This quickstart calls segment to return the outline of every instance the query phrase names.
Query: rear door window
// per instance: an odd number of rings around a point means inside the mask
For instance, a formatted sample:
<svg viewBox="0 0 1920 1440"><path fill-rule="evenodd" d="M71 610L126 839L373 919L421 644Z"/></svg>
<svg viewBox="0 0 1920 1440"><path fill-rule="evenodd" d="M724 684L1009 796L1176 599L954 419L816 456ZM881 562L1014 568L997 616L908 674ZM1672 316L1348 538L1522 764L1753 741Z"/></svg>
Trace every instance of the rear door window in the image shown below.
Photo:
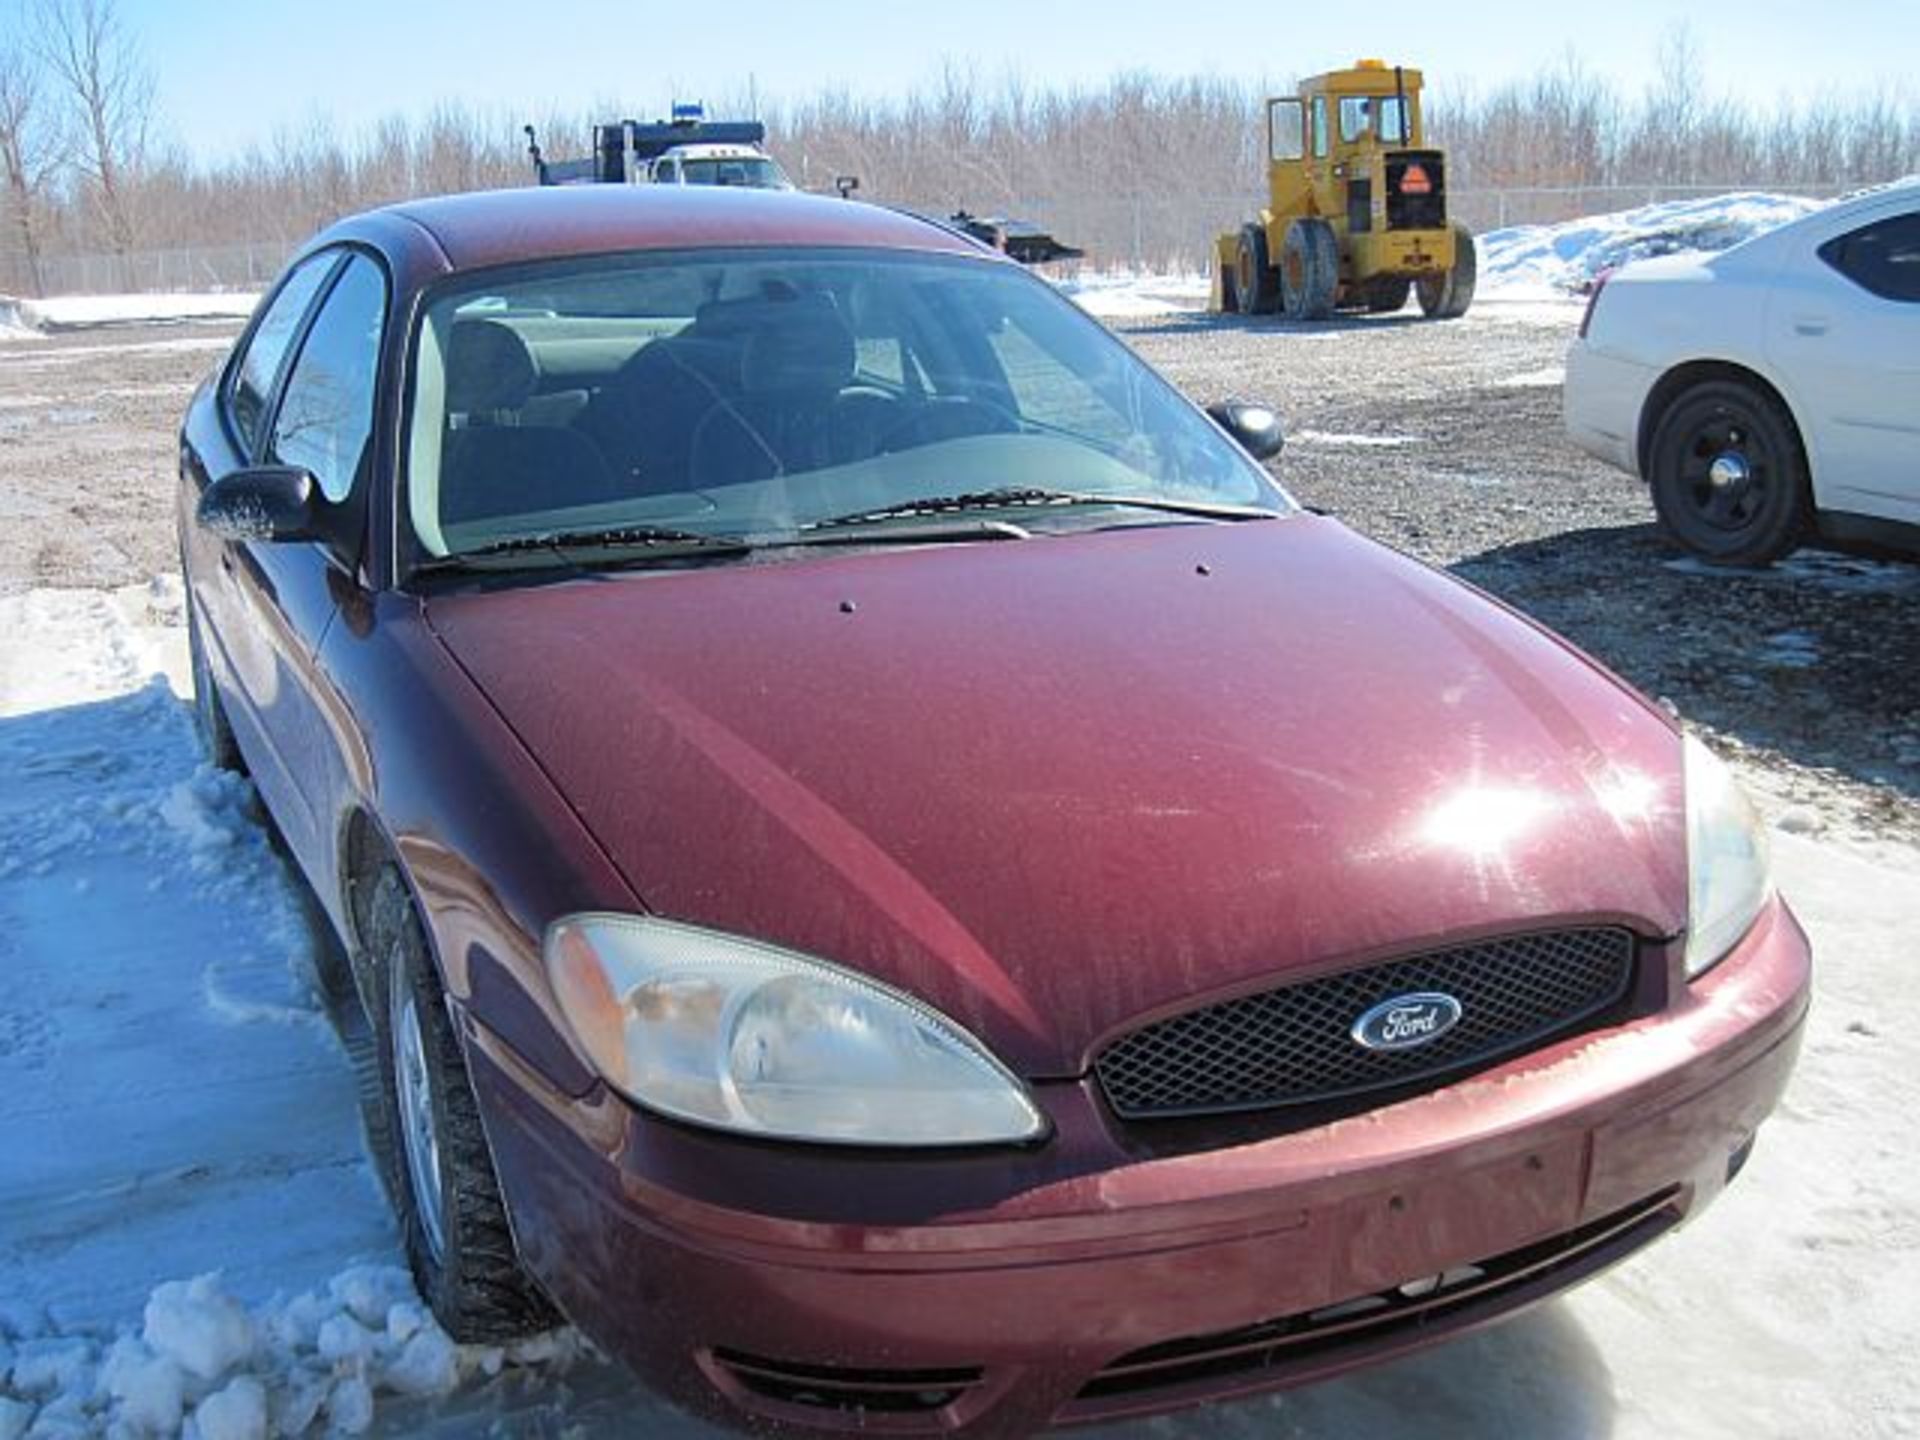
<svg viewBox="0 0 1920 1440"><path fill-rule="evenodd" d="M258 452L263 420L279 371L304 317L318 291L339 260L339 251L326 251L305 260L292 271L272 299L230 375L226 400L229 419L246 453L250 456Z"/></svg>
<svg viewBox="0 0 1920 1440"><path fill-rule="evenodd" d="M1879 220L1826 242L1818 252L1823 260L1858 285L1880 298L1907 303L1920 303L1920 211Z"/></svg>

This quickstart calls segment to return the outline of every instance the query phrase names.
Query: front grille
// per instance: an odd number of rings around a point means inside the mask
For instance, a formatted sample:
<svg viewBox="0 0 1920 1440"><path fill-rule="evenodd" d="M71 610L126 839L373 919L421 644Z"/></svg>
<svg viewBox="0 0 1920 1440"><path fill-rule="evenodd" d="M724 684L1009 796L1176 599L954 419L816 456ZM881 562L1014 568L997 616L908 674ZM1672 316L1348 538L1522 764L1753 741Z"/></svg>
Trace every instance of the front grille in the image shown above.
<svg viewBox="0 0 1920 1440"><path fill-rule="evenodd" d="M1631 932L1615 927L1589 927L1492 940L1339 973L1199 1009L1144 1026L1109 1045L1094 1061L1097 1078L1112 1109L1126 1120L1211 1114L1326 1101L1406 1085L1517 1053L1600 1016L1624 997L1632 981L1635 947ZM1362 1047L1350 1033L1357 1019L1384 1000L1418 992L1440 992L1460 1003L1460 1018L1454 1027L1418 1048L1379 1051Z"/></svg>
<svg viewBox="0 0 1920 1440"><path fill-rule="evenodd" d="M1307 1376L1341 1351L1364 1345L1391 1346L1396 1336L1433 1333L1482 1320L1581 1281L1672 1229L1682 1217L1676 1191L1670 1189L1577 1229L1510 1252L1374 1294L1357 1297L1307 1313L1276 1318L1228 1331L1167 1341L1125 1354L1107 1365L1085 1384L1060 1421L1094 1420L1121 1401L1183 1386L1240 1384L1250 1379L1285 1385L1291 1375Z"/></svg>
<svg viewBox="0 0 1920 1440"><path fill-rule="evenodd" d="M1390 230L1429 230L1446 228L1446 213L1444 159L1439 151L1409 151L1390 155L1385 163L1387 225ZM1406 172L1411 166L1418 166L1425 174L1430 186L1427 194L1406 194L1403 189Z"/></svg>
<svg viewBox="0 0 1920 1440"><path fill-rule="evenodd" d="M984 1373L979 1367L903 1370L827 1366L772 1359L724 1349L711 1351L713 1362L748 1392L760 1398L804 1410L862 1415L922 1415L944 1410L981 1381Z"/></svg>

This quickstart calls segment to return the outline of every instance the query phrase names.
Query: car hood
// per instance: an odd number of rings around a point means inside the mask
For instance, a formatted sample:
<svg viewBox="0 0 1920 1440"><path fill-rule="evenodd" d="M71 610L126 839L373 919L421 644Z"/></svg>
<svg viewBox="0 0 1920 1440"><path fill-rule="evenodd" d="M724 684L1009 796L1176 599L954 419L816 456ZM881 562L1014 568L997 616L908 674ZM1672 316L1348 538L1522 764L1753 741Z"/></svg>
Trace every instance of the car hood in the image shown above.
<svg viewBox="0 0 1920 1440"><path fill-rule="evenodd" d="M429 600L429 619L654 912L783 944L856 967L932 1002L1031 1078L1080 1074L1101 1042L1146 1018L1310 973L1460 939L1573 921L1614 920L1663 936L1684 926L1687 887L1679 736L1667 719L1575 651L1467 587L1311 515L1267 522L1156 525L1032 539L852 552L783 552L785 561L617 575Z"/></svg>

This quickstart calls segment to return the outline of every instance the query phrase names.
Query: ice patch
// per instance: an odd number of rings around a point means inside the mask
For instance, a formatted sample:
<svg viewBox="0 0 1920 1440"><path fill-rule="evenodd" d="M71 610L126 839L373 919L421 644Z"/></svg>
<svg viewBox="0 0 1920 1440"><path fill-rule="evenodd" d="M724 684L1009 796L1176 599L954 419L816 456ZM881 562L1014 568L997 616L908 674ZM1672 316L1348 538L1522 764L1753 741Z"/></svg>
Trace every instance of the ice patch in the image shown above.
<svg viewBox="0 0 1920 1440"><path fill-rule="evenodd" d="M1565 380L1565 366L1554 365L1504 378L1495 383L1500 388L1552 388L1562 386Z"/></svg>
<svg viewBox="0 0 1920 1440"><path fill-rule="evenodd" d="M1818 665L1820 657L1818 636L1808 632L1790 631L1766 636L1755 656L1761 664L1775 668L1794 669L1808 669Z"/></svg>
<svg viewBox="0 0 1920 1440"><path fill-rule="evenodd" d="M1290 442L1330 447L1369 448L1392 448L1420 444L1421 437L1413 436L1323 432L1306 428L1288 437Z"/></svg>
<svg viewBox="0 0 1920 1440"><path fill-rule="evenodd" d="M1768 568L1713 565L1693 555L1662 561L1664 568L1680 574L1724 580L1731 577L1777 584L1800 584L1838 593L1910 594L1920 596L1920 565L1908 562L1876 559L1815 549L1801 549Z"/></svg>

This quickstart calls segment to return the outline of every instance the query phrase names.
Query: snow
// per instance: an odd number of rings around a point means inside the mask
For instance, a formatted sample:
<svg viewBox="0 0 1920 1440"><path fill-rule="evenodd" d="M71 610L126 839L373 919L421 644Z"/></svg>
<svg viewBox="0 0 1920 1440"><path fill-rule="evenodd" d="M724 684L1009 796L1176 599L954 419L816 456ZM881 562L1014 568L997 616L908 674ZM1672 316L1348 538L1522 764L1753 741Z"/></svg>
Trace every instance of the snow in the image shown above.
<svg viewBox="0 0 1920 1440"><path fill-rule="evenodd" d="M1717 252L1820 208L1827 202L1761 192L1736 193L1662 202L1558 224L1507 227L1476 236L1479 268L1476 297L1467 319L1481 323L1560 327L1579 315L1579 296L1601 270L1653 255ZM1206 310L1210 282L1205 275L1124 272L1083 272L1051 283L1090 314L1108 320L1149 319ZM1557 385L1544 371L1505 382L1516 386ZM1392 317L1373 317L1372 324Z"/></svg>
<svg viewBox="0 0 1920 1440"><path fill-rule="evenodd" d="M190 321L243 319L250 316L260 295L256 290L237 291L65 296L0 302L0 325L32 333L120 325L176 323Z"/></svg>
<svg viewBox="0 0 1920 1440"><path fill-rule="evenodd" d="M1421 443L1420 437L1400 435L1381 435L1326 432L1304 428L1290 437L1290 443L1332 447L1357 448L1397 448Z"/></svg>
<svg viewBox="0 0 1920 1440"><path fill-rule="evenodd" d="M1654 203L1621 212L1585 217L1553 225L1527 225L1494 230L1476 237L1479 265L1477 297L1548 300L1585 290L1601 271L1649 256L1717 252L1819 209L1825 202L1757 191Z"/></svg>
<svg viewBox="0 0 1920 1440"><path fill-rule="evenodd" d="M1088 313L1102 319L1137 319L1204 310L1207 304L1210 284L1208 276L1187 274L1165 275L1118 271L1106 273L1084 273L1052 283Z"/></svg>

